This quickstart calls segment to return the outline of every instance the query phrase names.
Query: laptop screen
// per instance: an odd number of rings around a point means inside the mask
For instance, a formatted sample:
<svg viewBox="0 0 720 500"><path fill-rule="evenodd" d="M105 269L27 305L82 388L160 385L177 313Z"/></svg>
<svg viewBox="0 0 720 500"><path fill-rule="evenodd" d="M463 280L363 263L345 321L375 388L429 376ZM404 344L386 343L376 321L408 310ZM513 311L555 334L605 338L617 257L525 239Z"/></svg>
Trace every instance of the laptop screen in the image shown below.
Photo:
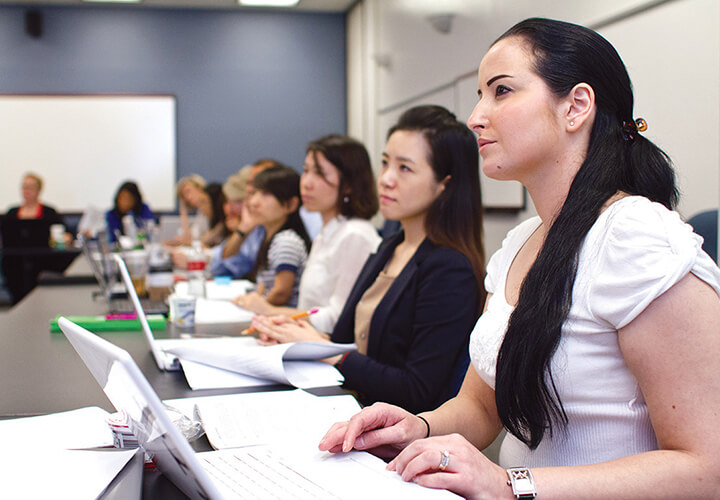
<svg viewBox="0 0 720 500"><path fill-rule="evenodd" d="M146 452L150 455L160 471L167 475L182 491L192 498L216 498L220 497L205 470L201 467L195 454L187 441L170 419L162 403L129 354L125 351L64 318L59 318L60 327L116 409L126 414L130 428Z"/></svg>

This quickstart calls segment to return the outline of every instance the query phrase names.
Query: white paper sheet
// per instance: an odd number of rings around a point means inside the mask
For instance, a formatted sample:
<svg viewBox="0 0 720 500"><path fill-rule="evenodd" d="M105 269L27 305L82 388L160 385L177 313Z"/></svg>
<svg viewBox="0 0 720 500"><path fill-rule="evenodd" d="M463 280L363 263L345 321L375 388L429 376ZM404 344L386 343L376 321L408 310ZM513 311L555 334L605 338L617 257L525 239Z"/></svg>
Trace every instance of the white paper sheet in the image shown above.
<svg viewBox="0 0 720 500"><path fill-rule="evenodd" d="M47 415L6 420L0 420L0 431L4 451L13 448L37 448L48 449L52 448L61 449L113 446L113 435L106 421L110 413L98 407L88 407L75 410Z"/></svg>
<svg viewBox="0 0 720 500"><path fill-rule="evenodd" d="M234 280L228 281L220 279L206 282L206 298L213 300L232 300L237 297L247 293L256 286L250 280ZM174 292L179 295L188 295L188 283L185 281L176 282Z"/></svg>
<svg viewBox="0 0 720 500"><path fill-rule="evenodd" d="M232 337L232 338L200 339L184 340L169 344L165 341L162 345L163 350L178 357L182 361L191 361L281 383L305 388L338 385L343 382L343 377L334 366L316 360L351 351L356 348L354 344L337 344L325 342L303 342L283 344L271 346L259 346L253 339Z"/></svg>
<svg viewBox="0 0 720 500"><path fill-rule="evenodd" d="M256 387L274 385L277 383L271 380L262 379L234 372L187 360L180 360L187 381L190 388L194 390L227 388Z"/></svg>
<svg viewBox="0 0 720 500"><path fill-rule="evenodd" d="M318 397L298 389L291 391L278 391L215 396L170 400L165 402L191 417L196 405L211 445L217 449L231 448L291 441L303 441L307 447L314 448L333 423L347 420L360 410L360 406L351 395L342 395Z"/></svg>
<svg viewBox="0 0 720 500"><path fill-rule="evenodd" d="M205 298L197 298L195 308L195 324L202 324L241 323L248 324L252 321L253 313L226 300L217 300Z"/></svg>
<svg viewBox="0 0 720 500"><path fill-rule="evenodd" d="M5 498L50 498L95 499L102 493L134 455L137 450L107 450L99 451L48 449L16 449L11 451L4 449L0 456L0 467L3 479L0 485L0 497Z"/></svg>

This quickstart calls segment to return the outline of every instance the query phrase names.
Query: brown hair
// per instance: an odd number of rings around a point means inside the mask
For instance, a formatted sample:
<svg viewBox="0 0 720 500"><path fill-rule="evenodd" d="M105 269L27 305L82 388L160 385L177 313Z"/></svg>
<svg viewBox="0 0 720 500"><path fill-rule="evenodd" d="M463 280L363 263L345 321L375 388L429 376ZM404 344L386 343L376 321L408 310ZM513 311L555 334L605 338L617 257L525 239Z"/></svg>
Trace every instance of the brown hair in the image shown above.
<svg viewBox="0 0 720 500"><path fill-rule="evenodd" d="M338 211L341 215L365 219L369 219L377 213L379 204L376 185L368 153L364 145L358 141L346 136L334 134L322 137L308 144L307 152L312 154L317 164L317 154L321 153L340 173L340 182L338 186ZM321 172L321 177L326 180Z"/></svg>

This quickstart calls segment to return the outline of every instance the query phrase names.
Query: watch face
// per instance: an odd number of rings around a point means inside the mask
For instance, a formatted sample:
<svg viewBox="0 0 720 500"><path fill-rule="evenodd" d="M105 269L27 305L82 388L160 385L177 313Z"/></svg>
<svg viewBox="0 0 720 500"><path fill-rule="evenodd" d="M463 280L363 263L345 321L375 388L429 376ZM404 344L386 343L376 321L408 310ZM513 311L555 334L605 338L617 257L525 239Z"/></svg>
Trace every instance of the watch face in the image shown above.
<svg viewBox="0 0 720 500"><path fill-rule="evenodd" d="M526 468L516 468L514 469L508 469L508 473L510 478L510 482L513 490L513 494L518 498L535 498L536 492L534 481L530 470Z"/></svg>

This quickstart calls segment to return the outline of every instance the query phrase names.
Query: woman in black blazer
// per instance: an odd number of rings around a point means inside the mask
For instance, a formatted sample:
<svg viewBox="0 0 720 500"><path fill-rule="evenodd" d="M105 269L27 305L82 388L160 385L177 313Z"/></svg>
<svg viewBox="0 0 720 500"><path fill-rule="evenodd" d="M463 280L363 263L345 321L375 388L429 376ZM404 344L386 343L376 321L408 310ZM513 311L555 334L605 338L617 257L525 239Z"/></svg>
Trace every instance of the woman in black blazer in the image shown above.
<svg viewBox="0 0 720 500"><path fill-rule="evenodd" d="M402 222L402 231L385 239L376 253L370 256L359 276L331 335L315 331L307 322L275 318L256 318L253 323L263 341L272 342L319 340L358 344L358 350L326 361L336 365L345 377L344 388L355 391L363 404L381 401L395 404L414 412L434 409L456 393L467 365L467 342L484 300L483 286L484 264L478 158L474 135L448 111L438 106L423 106L409 109L390 130L378 179L381 212L385 218Z"/></svg>

